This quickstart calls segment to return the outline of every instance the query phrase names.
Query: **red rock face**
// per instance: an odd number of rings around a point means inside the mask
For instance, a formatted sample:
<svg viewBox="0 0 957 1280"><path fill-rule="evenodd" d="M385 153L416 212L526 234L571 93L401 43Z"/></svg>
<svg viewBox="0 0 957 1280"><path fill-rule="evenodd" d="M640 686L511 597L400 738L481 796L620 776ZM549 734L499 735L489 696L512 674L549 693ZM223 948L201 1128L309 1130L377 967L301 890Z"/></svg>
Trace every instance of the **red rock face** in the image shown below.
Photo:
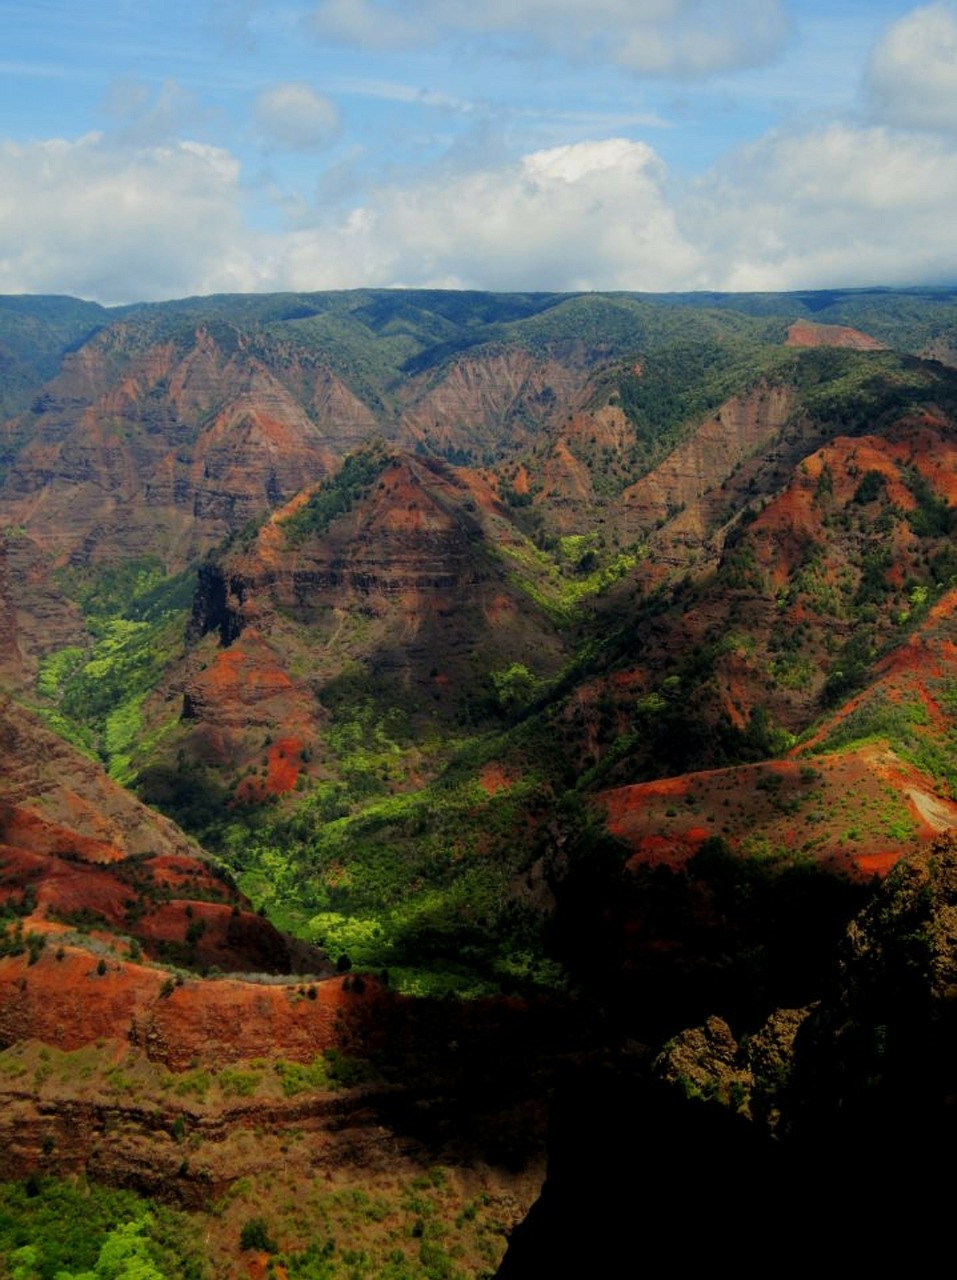
<svg viewBox="0 0 957 1280"><path fill-rule="evenodd" d="M795 405L795 394L789 387L764 385L743 397L735 397L724 404L714 416L703 422L685 442L676 448L662 464L622 493L621 500L630 517L642 527L649 528L678 509L685 509L684 527L696 523L703 532L726 505L719 487L745 459L774 440L784 426Z"/></svg>
<svg viewBox="0 0 957 1280"><path fill-rule="evenodd" d="M146 956L224 970L288 972L297 958L322 971L323 961L316 951L291 943L260 917L172 823L147 808L13 704L0 706L0 757L4 761L3 798L0 804L0 901L24 911L23 932L36 932L54 946L80 925L102 931L102 942L123 958L134 939ZM277 785L286 779L277 769Z"/></svg>
<svg viewBox="0 0 957 1280"><path fill-rule="evenodd" d="M4 508L57 560L90 552L98 559L142 554L159 557L171 571L245 523L292 496L303 484L327 474L335 464L340 424L349 417L370 430L372 419L355 405L347 411L349 396L326 369L313 370L321 387L312 400L314 411L328 414L317 422L286 386L251 351L222 349L206 330L199 328L188 342L142 345L136 332L118 324L70 357L33 412L6 425L7 435L26 440L5 483ZM85 548L90 535L95 533L95 547Z"/></svg>
<svg viewBox="0 0 957 1280"><path fill-rule="evenodd" d="M839 537L825 527L824 522L833 511L849 507L865 474L874 473L882 477L887 502L901 512L911 512L918 506L906 474L911 469L918 471L937 497L951 503L957 495L957 445L942 421L925 418L900 420L885 436L837 437L804 461L785 491L766 506L750 529L759 562L778 586L784 584L807 552L808 541L830 546L835 562L843 557ZM898 536L911 544L911 556L916 550L916 540L903 529ZM907 546L895 545L896 552L907 560ZM821 498L822 488L827 490L826 501Z"/></svg>
<svg viewBox="0 0 957 1280"><path fill-rule="evenodd" d="M11 586L8 564L7 543L5 537L0 536L0 671L14 675L19 672L23 662L23 658L18 641L18 628L15 602Z"/></svg>
<svg viewBox="0 0 957 1280"><path fill-rule="evenodd" d="M537 359L520 350L454 363L440 375L410 380L401 391L401 420L367 405L315 354L276 338L262 342L236 330L200 326L171 340L156 335L142 322L116 323L64 360L62 371L36 400L32 411L0 426L0 441L17 453L0 495L7 518L22 525L53 560L156 556L172 571L336 468L343 455L379 431L430 450L482 455L513 451L531 437L527 423L565 415L579 400L586 380L581 358L562 363Z"/></svg>
<svg viewBox="0 0 957 1280"><path fill-rule="evenodd" d="M185 1070L195 1058L220 1065L274 1055L307 1062L326 1049L350 1045L360 1033L364 1044L375 1049L375 1009L394 1001L370 978L357 992L355 980L337 978L313 984L314 998L305 998L301 984L275 984L227 979L188 979L177 987L163 970L110 959L101 973L96 956L68 945L58 960L49 945L34 965L26 956L0 959L0 1047L36 1038L59 1049L76 1050L99 1039L126 1041L175 1071Z"/></svg>
<svg viewBox="0 0 957 1280"><path fill-rule="evenodd" d="M10 844L21 843L44 854L76 854L88 861L107 862L146 854L173 853L195 856L196 848L174 825L140 804L130 793L107 777L100 768L41 725L35 717L5 698L0 698L0 750L3 808L0 817L0 837Z"/></svg>
<svg viewBox="0 0 957 1280"><path fill-rule="evenodd" d="M15 531L5 542L5 559L7 592L5 602L0 604L8 637L16 635L16 659L7 658L6 667L0 666L13 688L31 684L35 676L40 658L49 653L68 646L88 644L88 636L79 608L64 597L51 576L49 558L30 535L14 526ZM0 568L0 583L5 575Z"/></svg>
<svg viewBox="0 0 957 1280"><path fill-rule="evenodd" d="M889 421L881 433L837 437L800 455L801 428L788 426L779 443L758 452L799 453L777 491L753 503L751 520L695 529L690 514L728 499L733 483L748 486L749 460L727 487L708 490L648 538L648 555L635 569L639 581L660 582L688 567L679 607L657 614L635 638L633 661L623 651L620 672L587 681L566 700L559 725L568 749L589 765L602 761L611 743L634 734L628 764L616 762L610 777L620 785L670 769L720 762L738 753L756 715L796 736L806 731L835 696L862 629L874 653L888 645L901 663L910 647L901 642L923 595L938 593L949 572L949 537L918 530L918 502L953 503L956 458L953 432L938 411L930 410ZM945 682L953 636L931 616L922 626L923 662ZM941 689L893 694L924 709L945 738L953 717L940 718ZM655 485L700 444L700 432L634 489L653 495ZM915 800L908 817L926 837L936 827L926 822L927 800ZM942 788L927 776L919 785L901 775L900 787L930 796ZM729 815L713 811L717 835ZM695 754L684 753L684 740L696 742ZM652 827L643 834L654 841L662 834ZM882 859L890 845L866 855ZM874 691L884 688L881 675L875 674ZM873 779L881 775L869 766L864 773ZM679 537L687 536L682 558ZM683 833L677 847L688 847Z"/></svg>
<svg viewBox="0 0 957 1280"><path fill-rule="evenodd" d="M10 705L3 715L4 746L16 746L28 731L41 750L30 760L21 759L9 794L28 790L36 796L6 803L0 816L0 902L18 910L23 937L40 945L0 958L0 1048L32 1039L69 1051L103 1040L124 1042L178 1072L197 1060L220 1065L270 1056L308 1062L331 1046L366 1055L386 1046L414 1045L420 1032L415 1003L392 995L371 977L333 977L321 953L283 937L205 861L199 859L176 829L117 788L90 764L61 743L52 773L46 774L44 748L51 736ZM137 945L144 957L180 961L248 976L174 979L170 972L133 959ZM515 1001L461 1012L460 1027L491 1025L522 1011ZM293 755L294 741L277 741L270 782L283 782L281 761ZM311 976L283 981L275 976L292 970Z"/></svg>
<svg viewBox="0 0 957 1280"><path fill-rule="evenodd" d="M773 848L786 866L788 857L820 863L842 875L864 880L875 874L885 875L901 858L916 855L916 841L925 846L957 822L957 804L937 797L934 781L884 747L876 745L821 758L799 758L758 765L701 772L609 790L598 795L595 802L604 809L609 829L632 849L628 868L663 865L679 870L709 837L719 834L718 818L732 818L735 832L722 838L743 857ZM818 827L809 845L809 813ZM898 834L901 816L907 820L908 835ZM891 812L887 798L891 793L900 799Z"/></svg>
<svg viewBox="0 0 957 1280"><path fill-rule="evenodd" d="M551 422L560 422L581 403L589 375L581 353L570 352L568 360L539 359L523 349L513 348L498 355L459 359L438 378L429 374L413 380L402 394L407 406L402 413L399 441L410 448L426 441L430 449L466 452L476 460L484 453L514 453Z"/></svg>
<svg viewBox="0 0 957 1280"><path fill-rule="evenodd" d="M325 712L316 694L317 687L340 676L345 666L366 663L372 679L392 682L405 698L413 688L432 714L442 717L470 688L476 672L525 660L531 646L540 670L558 661L561 641L552 622L509 580L507 549L520 539L491 486L474 471L395 451L384 457L382 471L350 509L321 533L290 544L285 523L309 497L302 494L268 520L248 551L237 549L203 567L192 629L195 645L185 679L184 725L192 752L228 768L254 769L234 788L237 803L252 803L291 790L310 755L321 764Z"/></svg>

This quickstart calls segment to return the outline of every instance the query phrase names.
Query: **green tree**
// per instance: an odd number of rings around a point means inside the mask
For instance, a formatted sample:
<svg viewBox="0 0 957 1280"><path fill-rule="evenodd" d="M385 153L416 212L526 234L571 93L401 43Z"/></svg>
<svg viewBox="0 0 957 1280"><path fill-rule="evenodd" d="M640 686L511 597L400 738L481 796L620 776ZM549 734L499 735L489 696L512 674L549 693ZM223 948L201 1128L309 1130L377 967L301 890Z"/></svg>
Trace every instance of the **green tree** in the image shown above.
<svg viewBox="0 0 957 1280"><path fill-rule="evenodd" d="M150 1242L147 1234L152 1224L152 1217L147 1213L142 1218L118 1225L108 1235L101 1246L97 1262L93 1271L74 1274L58 1272L55 1280L166 1280L165 1276L154 1264L150 1257ZM27 1272L24 1280L32 1280L31 1273Z"/></svg>

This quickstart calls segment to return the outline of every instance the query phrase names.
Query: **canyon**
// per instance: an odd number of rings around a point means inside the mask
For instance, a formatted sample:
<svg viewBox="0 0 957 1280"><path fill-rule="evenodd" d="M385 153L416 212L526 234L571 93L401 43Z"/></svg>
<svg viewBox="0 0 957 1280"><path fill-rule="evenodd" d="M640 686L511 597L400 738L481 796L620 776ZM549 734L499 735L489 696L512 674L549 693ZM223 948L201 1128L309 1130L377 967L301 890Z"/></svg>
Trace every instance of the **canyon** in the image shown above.
<svg viewBox="0 0 957 1280"><path fill-rule="evenodd" d="M674 1213L662 1188L697 1160L768 1170L768 1190L756 1193L772 1233L810 1205L801 1180L822 1158L884 1168L903 1143L902 1100L919 1088L908 1058L947 1024L951 831L957 818L955 452L957 293L865 291L813 295L469 295L398 290L191 300L115 311L62 299L0 299L0 923L0 1080L4 1179L77 1179L132 1188L186 1211L214 1276L264 1275L535 1276L569 1258L587 1271L622 1245L632 1198L649 1205L649 1256L665 1256ZM882 1011L853 950L902 964L894 930L930 903L933 952L907 951L919 1012ZM886 1014L897 1030L886 1091L863 1103L871 1032ZM947 1052L942 1059L907 1152L913 1162L948 1115ZM730 1188L696 1210L717 1231L733 1207ZM826 1134L843 1105L887 1139L883 1154L857 1121ZM630 1179L611 1175L627 1142L646 1149Z"/></svg>

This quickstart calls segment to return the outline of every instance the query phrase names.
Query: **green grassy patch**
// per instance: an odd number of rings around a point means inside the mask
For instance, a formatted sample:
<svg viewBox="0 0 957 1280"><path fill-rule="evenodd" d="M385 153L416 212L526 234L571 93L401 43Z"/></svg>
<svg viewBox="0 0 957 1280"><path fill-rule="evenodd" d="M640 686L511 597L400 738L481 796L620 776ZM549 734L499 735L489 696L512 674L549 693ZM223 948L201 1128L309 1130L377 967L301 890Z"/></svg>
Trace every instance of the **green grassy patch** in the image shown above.
<svg viewBox="0 0 957 1280"><path fill-rule="evenodd" d="M88 1183L32 1178L26 1183L0 1183L0 1279L5 1280L86 1280L95 1276L141 1276L146 1280L206 1280L210 1276L192 1220L184 1214L146 1200L129 1191L115 1190Z"/></svg>
<svg viewBox="0 0 957 1280"><path fill-rule="evenodd" d="M151 748L169 729L169 724L155 726L147 733L143 712L144 704L172 661L182 652L185 623L194 588L194 575L189 572L166 578L152 561L133 561L125 565L111 566L98 570L63 570L61 586L83 606L91 638L88 650L73 645L46 656L40 664L35 690L41 701L36 708L49 726L88 754L97 753L117 780L130 784L135 774L133 756Z"/></svg>

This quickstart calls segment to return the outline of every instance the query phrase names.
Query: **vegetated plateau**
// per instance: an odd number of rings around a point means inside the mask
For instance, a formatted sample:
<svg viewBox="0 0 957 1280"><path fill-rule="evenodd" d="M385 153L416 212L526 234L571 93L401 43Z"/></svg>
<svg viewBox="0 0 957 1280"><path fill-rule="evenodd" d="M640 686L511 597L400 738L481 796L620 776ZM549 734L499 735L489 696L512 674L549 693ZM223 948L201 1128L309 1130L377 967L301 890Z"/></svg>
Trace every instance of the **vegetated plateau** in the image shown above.
<svg viewBox="0 0 957 1280"><path fill-rule="evenodd" d="M647 1205L646 1253L665 1258L682 1208L665 1190L704 1161L718 1185L692 1208L704 1228L724 1229L739 1171L750 1171L768 1238L810 1205L808 1170L827 1183L829 1231L848 1236L834 1203L862 1204L862 1183L905 1148L915 1192L926 1142L949 1121L953 1092L951 870L956 801L957 291L860 291L767 295L508 295L369 290L342 293L223 297L114 309L58 298L0 298L0 725L5 773L0 801L0 1091L4 1095L0 1276L474 1277L602 1266L623 1242L633 1199ZM81 1242L54 1226L83 1202L95 1227Z"/></svg>

